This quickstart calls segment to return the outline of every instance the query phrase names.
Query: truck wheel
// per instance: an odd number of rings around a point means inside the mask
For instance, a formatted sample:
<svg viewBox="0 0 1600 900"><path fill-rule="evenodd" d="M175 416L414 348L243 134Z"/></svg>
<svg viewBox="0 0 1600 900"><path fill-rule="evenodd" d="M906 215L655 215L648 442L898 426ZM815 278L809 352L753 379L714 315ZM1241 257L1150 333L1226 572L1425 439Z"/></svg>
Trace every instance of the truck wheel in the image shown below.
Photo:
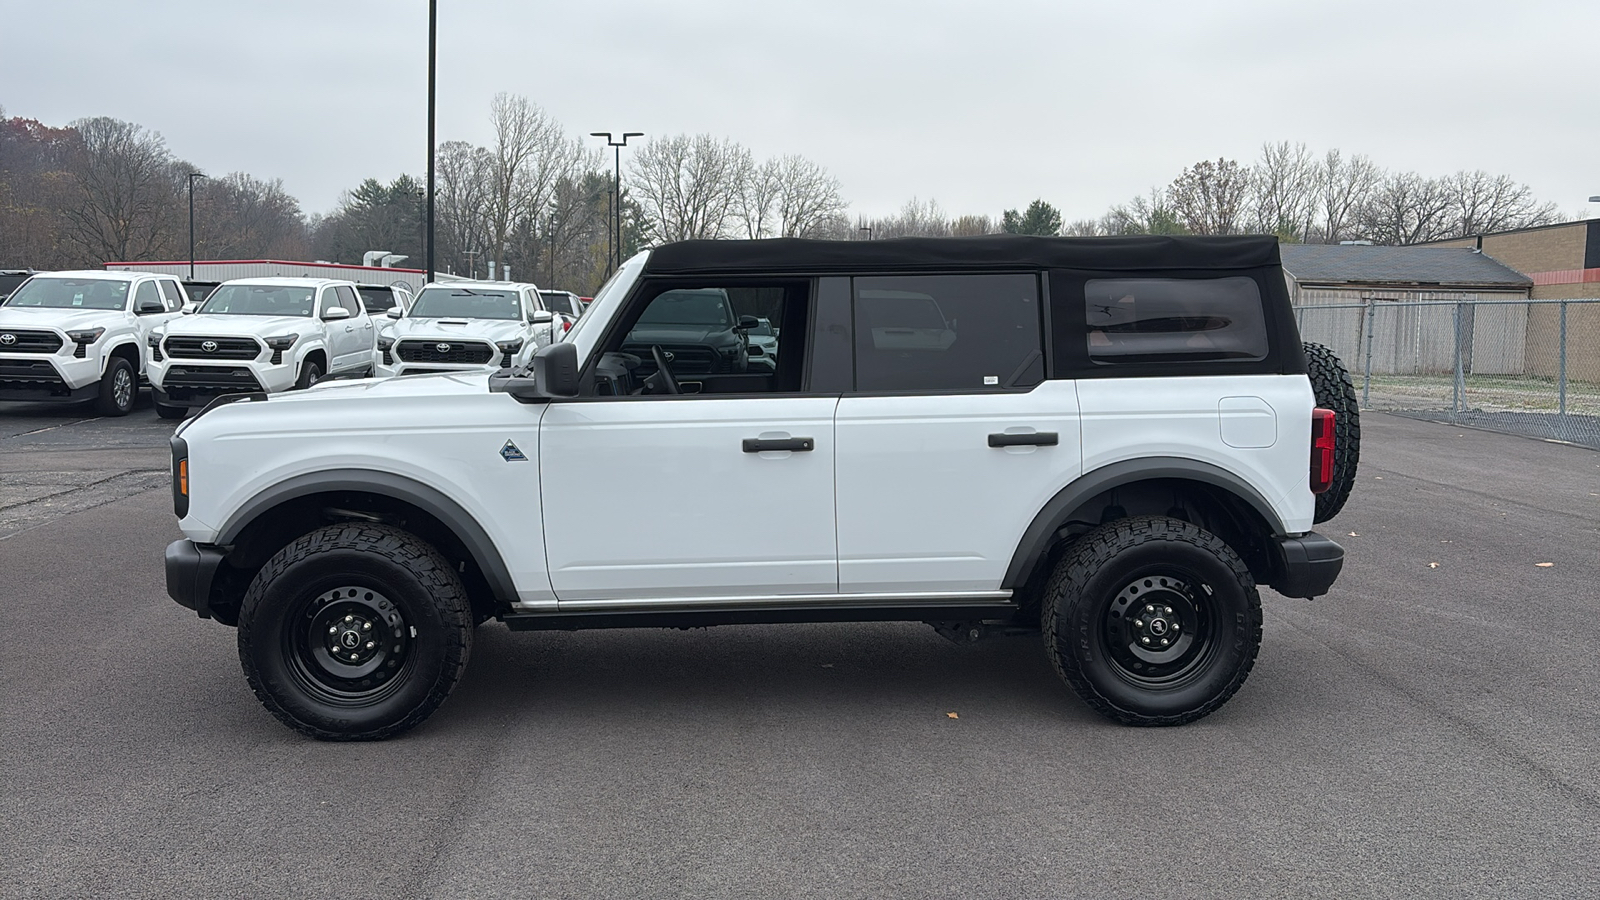
<svg viewBox="0 0 1600 900"><path fill-rule="evenodd" d="M378 740L399 734L422 722L447 698L465 667L471 647L472 610L454 569L434 548L408 532L380 524L341 522L300 537L274 555L254 578L243 600L238 621L238 651L248 683L264 706L288 727L320 740Z"/></svg>
<svg viewBox="0 0 1600 900"><path fill-rule="evenodd" d="M306 389L322 380L323 374L322 369L315 360L307 360L302 363L301 371L295 385L296 389Z"/></svg>
<svg viewBox="0 0 1600 900"><path fill-rule="evenodd" d="M158 416L162 419L180 419L184 417L187 411L187 407L163 404L158 401L154 404Z"/></svg>
<svg viewBox="0 0 1600 900"><path fill-rule="evenodd" d="M1261 640L1262 614L1255 582L1239 556L1219 537L1178 519L1153 516L1117 520L1084 535L1064 553L1048 583L1042 602L1042 628L1048 656L1059 675L1097 712L1120 723L1143 726L1179 725L1204 717L1220 707L1240 688L1253 666Z"/></svg>
<svg viewBox="0 0 1600 900"><path fill-rule="evenodd" d="M133 408L137 391L137 379L133 368L128 361L115 355L108 361L106 369L99 383L98 396L96 400L96 411L103 416L126 416Z"/></svg>
<svg viewBox="0 0 1600 900"><path fill-rule="evenodd" d="M1309 376L1318 407L1332 410L1335 414L1335 441L1333 481L1329 490L1316 496L1314 522L1321 523L1332 519L1344 506L1354 485L1359 461L1360 437L1359 405L1350 375L1338 357L1327 346L1305 341L1304 348Z"/></svg>

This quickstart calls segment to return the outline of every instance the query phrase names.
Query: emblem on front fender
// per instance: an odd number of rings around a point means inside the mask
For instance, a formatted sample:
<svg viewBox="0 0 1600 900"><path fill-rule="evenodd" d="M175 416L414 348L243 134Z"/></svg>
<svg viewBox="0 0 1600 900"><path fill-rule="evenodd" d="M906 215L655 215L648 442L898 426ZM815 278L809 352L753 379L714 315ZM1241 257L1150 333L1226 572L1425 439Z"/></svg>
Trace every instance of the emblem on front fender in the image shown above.
<svg viewBox="0 0 1600 900"><path fill-rule="evenodd" d="M508 440L500 450L500 454L506 462L519 461L527 461L527 457L523 453L512 441Z"/></svg>

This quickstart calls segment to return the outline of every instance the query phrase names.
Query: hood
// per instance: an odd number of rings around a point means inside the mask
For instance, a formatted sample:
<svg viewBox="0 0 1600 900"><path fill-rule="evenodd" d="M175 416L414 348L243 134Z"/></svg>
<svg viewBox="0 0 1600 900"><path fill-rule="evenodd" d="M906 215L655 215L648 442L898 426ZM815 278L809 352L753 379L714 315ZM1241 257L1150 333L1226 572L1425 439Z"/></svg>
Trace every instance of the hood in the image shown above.
<svg viewBox="0 0 1600 900"><path fill-rule="evenodd" d="M399 340L411 339L444 341L470 339L493 342L514 340L526 336L527 323L517 320L468 319L403 318L394 322L393 326L385 336Z"/></svg>
<svg viewBox="0 0 1600 900"><path fill-rule="evenodd" d="M297 332L303 339L318 329L318 320L310 317L211 314L192 314L169 320L163 329L166 335L270 337Z"/></svg>
<svg viewBox="0 0 1600 900"><path fill-rule="evenodd" d="M65 308L22 308L0 307L0 331L7 327L21 328L55 328L64 331L100 327L111 328L127 322L127 314L119 310L92 310Z"/></svg>
<svg viewBox="0 0 1600 900"><path fill-rule="evenodd" d="M413 375L390 378L353 380L325 380L307 390L286 392L270 395L271 402L314 402L344 399L406 397L482 394L487 393L489 373L478 371Z"/></svg>

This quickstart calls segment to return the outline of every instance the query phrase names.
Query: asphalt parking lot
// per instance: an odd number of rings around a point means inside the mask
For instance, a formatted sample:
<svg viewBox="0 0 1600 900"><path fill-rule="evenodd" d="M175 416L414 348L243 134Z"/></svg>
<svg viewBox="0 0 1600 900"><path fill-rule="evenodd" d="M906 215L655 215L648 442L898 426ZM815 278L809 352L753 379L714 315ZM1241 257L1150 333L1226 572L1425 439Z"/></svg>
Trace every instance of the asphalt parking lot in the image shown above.
<svg viewBox="0 0 1600 900"><path fill-rule="evenodd" d="M98 420L82 409L0 405L0 896L691 897L1231 897L1600 896L1600 452L1369 413L1360 482L1346 511L1320 528L1347 546L1345 573L1330 595L1311 603L1265 593L1265 643L1250 681L1219 713L1185 728L1146 730L1117 727L1092 714L1052 674L1037 640L1006 638L962 649L917 624L746 626L684 632L656 630L514 634L495 624L479 629L468 673L449 703L413 733L383 744L317 744L281 727L255 702L240 673L232 630L195 617L165 597L160 553L177 534L166 480L168 423L156 419L147 397L127 420Z"/></svg>

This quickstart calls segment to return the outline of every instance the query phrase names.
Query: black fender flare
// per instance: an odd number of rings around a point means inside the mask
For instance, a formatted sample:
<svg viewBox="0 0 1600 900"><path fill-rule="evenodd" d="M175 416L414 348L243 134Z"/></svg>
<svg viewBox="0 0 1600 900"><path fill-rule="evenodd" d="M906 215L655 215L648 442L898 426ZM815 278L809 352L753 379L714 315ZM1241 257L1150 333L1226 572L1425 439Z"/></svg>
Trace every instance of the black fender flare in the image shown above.
<svg viewBox="0 0 1600 900"><path fill-rule="evenodd" d="M1217 466L1201 461L1177 457L1154 457L1116 462L1085 473L1062 489L1043 506L1025 531L1001 584L1001 589L1022 590L1041 558L1048 552L1057 531L1068 522L1072 513L1082 504L1098 494L1125 485L1157 479L1187 480L1210 485L1229 492L1249 505L1267 524L1275 536L1285 534L1284 524L1271 505L1255 488L1238 476Z"/></svg>
<svg viewBox="0 0 1600 900"><path fill-rule="evenodd" d="M409 477L381 471L357 469L336 469L305 474L284 480L256 494L229 517L219 531L215 544L231 545L247 527L265 512L287 501L316 494L345 491L373 493L411 504L433 516L453 532L466 548L484 576L497 600L508 603L516 602L518 595L508 567L495 544L480 524L457 502L439 490Z"/></svg>

